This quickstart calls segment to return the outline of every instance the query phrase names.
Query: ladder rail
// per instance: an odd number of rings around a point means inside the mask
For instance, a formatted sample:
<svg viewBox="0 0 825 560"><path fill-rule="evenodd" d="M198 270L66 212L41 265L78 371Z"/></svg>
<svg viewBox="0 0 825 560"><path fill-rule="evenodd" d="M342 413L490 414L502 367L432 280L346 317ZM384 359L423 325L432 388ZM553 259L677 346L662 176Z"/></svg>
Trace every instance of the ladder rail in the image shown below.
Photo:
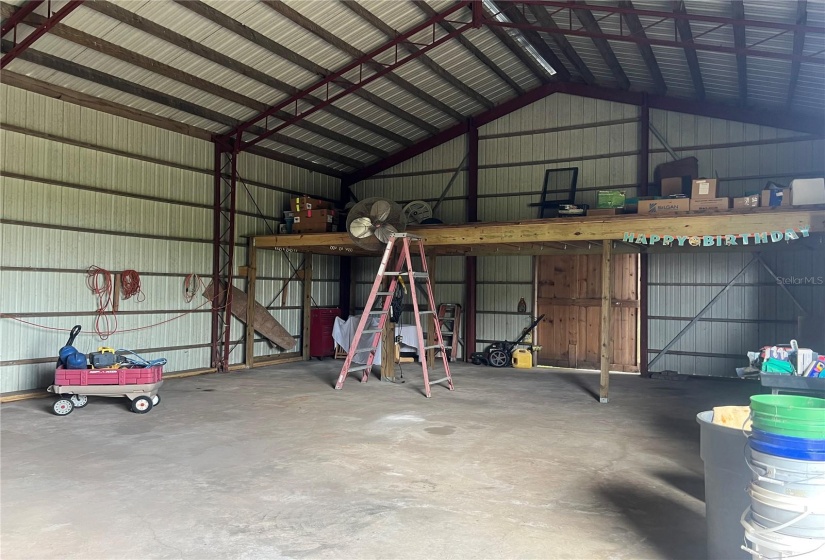
<svg viewBox="0 0 825 560"><path fill-rule="evenodd" d="M431 385L447 381L449 390L454 390L449 366L447 353L438 313L436 307L423 244L423 238L401 233L391 235L388 242L364 309L355 331L352 345L338 378L335 388L341 390L349 373L363 370L362 383L368 380L384 328L388 320L393 297L401 276L407 276L414 311L417 343L423 372L425 397L431 398ZM427 347L424 340L421 316L430 313L433 317L434 336L437 344L432 347L440 351L444 365L446 377L430 383L430 373L426 358ZM415 271L411 247L414 241L417 245L423 271ZM428 310L420 311L417 278L424 284L423 289L426 299L422 300L429 306ZM352 362L359 350L368 352L367 364L352 367ZM379 318L378 327L366 328L370 317L377 314ZM365 332L371 335L371 342L363 347L361 339ZM390 282L387 291L381 291L381 285L389 276ZM374 308L377 296L385 298L380 308ZM396 258L392 259L394 250L398 251ZM387 270L392 260L394 266ZM454 333L450 348L455 339ZM402 272L405 265L407 270Z"/></svg>
<svg viewBox="0 0 825 560"><path fill-rule="evenodd" d="M392 250L395 245L396 237L391 237L388 241L386 248L379 267L378 273L372 286L371 290L355 331L351 347L354 345L354 349L360 345L362 336L370 317L370 311L373 306L383 280L386 269L392 255ZM349 372L356 352L350 351L347 355L335 387L338 390L342 389ZM370 352L362 378L362 382L369 377L375 355L374 352ZM379 317L379 332L373 334L370 346L375 346L380 338L380 332L383 328L385 314Z"/></svg>

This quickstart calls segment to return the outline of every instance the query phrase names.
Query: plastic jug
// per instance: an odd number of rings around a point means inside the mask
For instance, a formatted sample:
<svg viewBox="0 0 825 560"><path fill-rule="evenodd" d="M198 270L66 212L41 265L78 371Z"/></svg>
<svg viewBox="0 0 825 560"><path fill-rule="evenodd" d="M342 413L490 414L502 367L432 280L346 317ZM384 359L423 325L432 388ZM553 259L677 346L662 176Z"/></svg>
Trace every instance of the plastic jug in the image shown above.
<svg viewBox="0 0 825 560"><path fill-rule="evenodd" d="M533 367L532 360L532 353L525 349L516 349L512 356L512 363L513 367L518 368L523 368L528 369Z"/></svg>

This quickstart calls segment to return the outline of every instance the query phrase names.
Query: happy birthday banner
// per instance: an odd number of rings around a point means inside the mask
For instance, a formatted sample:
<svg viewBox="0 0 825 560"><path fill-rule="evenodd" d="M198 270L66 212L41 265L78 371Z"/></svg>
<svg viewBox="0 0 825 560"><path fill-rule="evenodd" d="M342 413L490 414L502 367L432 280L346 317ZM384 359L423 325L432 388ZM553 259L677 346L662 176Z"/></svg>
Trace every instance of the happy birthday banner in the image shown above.
<svg viewBox="0 0 825 560"><path fill-rule="evenodd" d="M741 245L758 244L766 244L772 242L789 241L809 237L809 226L778 231L734 234L695 236L676 236L651 234L624 232L622 241L630 243L653 245L659 242L664 246L672 246L675 240L681 246L687 245L696 247L725 246L738 245L737 240L741 241Z"/></svg>

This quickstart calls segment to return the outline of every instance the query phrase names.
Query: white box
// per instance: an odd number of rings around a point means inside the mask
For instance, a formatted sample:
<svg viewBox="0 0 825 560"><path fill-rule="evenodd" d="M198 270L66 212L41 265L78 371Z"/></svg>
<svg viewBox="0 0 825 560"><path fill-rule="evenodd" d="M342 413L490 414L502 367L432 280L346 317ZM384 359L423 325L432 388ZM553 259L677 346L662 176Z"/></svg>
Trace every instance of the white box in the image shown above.
<svg viewBox="0 0 825 560"><path fill-rule="evenodd" d="M790 201L793 206L825 204L825 178L812 178L810 179L795 179L790 182Z"/></svg>

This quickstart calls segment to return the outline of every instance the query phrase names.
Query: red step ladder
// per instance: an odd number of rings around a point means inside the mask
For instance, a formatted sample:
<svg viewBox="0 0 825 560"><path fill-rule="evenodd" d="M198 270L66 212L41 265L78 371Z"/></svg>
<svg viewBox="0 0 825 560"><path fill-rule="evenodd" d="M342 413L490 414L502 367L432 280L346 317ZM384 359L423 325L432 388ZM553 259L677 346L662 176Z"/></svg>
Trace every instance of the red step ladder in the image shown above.
<svg viewBox="0 0 825 560"><path fill-rule="evenodd" d="M436 312L434 297L428 271L422 238L404 233L393 233L387 243L379 269L354 335L353 341L335 387L340 391L349 373L362 372L362 382L367 382L384 327L389 315L392 298L400 276L405 276L411 295L417 335L417 345L423 372L425 394L427 398L431 397L431 386L446 381L450 391L454 389L449 368L447 352L445 347L441 329ZM444 366L446 377L430 382L426 354L430 348L440 352ZM425 346L421 315L433 315L435 344L431 346ZM416 281L422 281L426 288L428 309L420 310L416 288ZM410 247L413 242L417 244L423 270L414 272ZM359 353L370 352L366 364L352 366L352 360ZM371 342L365 347L358 347L364 334L370 335ZM392 279L386 292L379 289L385 277ZM379 317L378 326L366 328L370 317ZM388 270L388 264L396 251L393 267ZM385 298L379 307L375 308L376 300L381 297ZM381 358L392 360L392 355Z"/></svg>

